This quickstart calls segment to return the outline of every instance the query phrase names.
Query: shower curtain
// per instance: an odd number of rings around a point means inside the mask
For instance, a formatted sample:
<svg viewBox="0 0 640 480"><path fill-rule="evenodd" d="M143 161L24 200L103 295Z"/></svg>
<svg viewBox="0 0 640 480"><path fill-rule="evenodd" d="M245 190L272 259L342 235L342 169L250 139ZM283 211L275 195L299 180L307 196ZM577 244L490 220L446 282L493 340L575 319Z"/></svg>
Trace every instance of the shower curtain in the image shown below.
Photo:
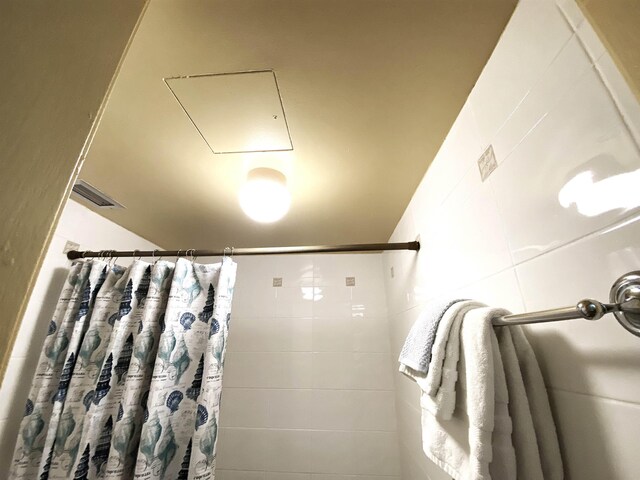
<svg viewBox="0 0 640 480"><path fill-rule="evenodd" d="M236 268L230 258L216 264L199 264L180 258L175 264L161 260L152 264L137 260L126 269L97 260L77 262L72 264L48 330L22 420L10 472L11 479L196 479L214 479L216 445L222 376Z"/></svg>

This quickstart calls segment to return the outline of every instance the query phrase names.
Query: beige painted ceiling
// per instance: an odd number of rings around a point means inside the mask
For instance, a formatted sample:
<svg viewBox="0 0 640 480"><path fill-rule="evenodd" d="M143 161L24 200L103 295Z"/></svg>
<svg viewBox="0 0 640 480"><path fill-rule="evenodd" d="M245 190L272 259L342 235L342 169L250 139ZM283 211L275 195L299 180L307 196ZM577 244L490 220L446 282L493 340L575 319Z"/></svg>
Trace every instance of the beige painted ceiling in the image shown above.
<svg viewBox="0 0 640 480"><path fill-rule="evenodd" d="M102 215L165 248L197 248L386 242L489 57L515 5L515 0L236 0L232 1L152 0L123 65L80 177L127 206L125 210L99 210ZM162 78L190 75L266 69L275 70L294 147L293 152L214 155L173 97ZM292 195L292 209L284 219L272 225L257 224L246 217L239 207L237 193L250 167L273 166L287 174Z"/></svg>

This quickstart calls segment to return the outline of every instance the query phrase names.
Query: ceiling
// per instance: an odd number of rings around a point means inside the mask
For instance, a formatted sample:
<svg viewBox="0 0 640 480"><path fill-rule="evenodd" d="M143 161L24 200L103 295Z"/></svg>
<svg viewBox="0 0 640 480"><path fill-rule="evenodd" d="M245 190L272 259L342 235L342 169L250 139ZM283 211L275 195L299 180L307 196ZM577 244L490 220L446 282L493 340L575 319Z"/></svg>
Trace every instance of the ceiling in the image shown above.
<svg viewBox="0 0 640 480"><path fill-rule="evenodd" d="M124 210L96 210L105 217L165 248L205 248L386 242L484 66L514 8L516 0L224 0L151 0L121 69L80 177L126 206ZM179 76L273 69L276 75L293 147L292 151L245 154L214 154L176 100L163 79ZM254 223L241 211L236 197L249 168L268 165L286 173L292 196L292 209L282 221L268 225Z"/></svg>

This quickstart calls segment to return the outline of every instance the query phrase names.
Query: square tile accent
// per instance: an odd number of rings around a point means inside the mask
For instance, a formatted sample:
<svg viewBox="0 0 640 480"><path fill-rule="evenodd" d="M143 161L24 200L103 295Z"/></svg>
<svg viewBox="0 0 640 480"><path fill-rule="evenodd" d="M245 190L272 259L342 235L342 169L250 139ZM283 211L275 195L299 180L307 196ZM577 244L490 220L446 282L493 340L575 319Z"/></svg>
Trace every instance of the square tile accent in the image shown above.
<svg viewBox="0 0 640 480"><path fill-rule="evenodd" d="M496 160L495 154L494 153L493 148L490 144L489 146L478 160L478 165L482 181L484 182L498 166Z"/></svg>

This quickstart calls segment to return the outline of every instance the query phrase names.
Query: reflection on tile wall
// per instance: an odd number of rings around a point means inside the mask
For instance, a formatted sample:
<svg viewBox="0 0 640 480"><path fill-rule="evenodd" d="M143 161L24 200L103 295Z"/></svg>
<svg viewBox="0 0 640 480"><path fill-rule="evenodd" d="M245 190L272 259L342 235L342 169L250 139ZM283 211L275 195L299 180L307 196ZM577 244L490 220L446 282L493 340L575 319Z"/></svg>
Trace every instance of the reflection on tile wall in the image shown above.
<svg viewBox="0 0 640 480"><path fill-rule="evenodd" d="M521 0L495 51L390 240L405 241L421 236L423 248L418 255L395 252L384 255L386 286L392 338L392 367L406 334L425 302L438 296L472 297L521 312L573 304L588 295L606 301L612 282L624 272L640 269L640 107L574 0ZM528 334L536 349L550 393L564 455L567 479L640 479L640 461L634 443L640 431L640 340L623 330L612 317L595 322L577 321L528 327ZM402 479L446 478L421 452L419 395L416 385L395 373ZM476 161L491 143L499 166L483 184Z"/></svg>
<svg viewBox="0 0 640 480"><path fill-rule="evenodd" d="M397 443L394 384L390 356L389 333L381 254L365 255L303 255L236 258L238 270L224 378L221 411L221 427L216 480L304 480L399 480L400 470ZM355 277L356 286L347 288L345 277ZM273 278L282 278L282 287L273 287Z"/></svg>

